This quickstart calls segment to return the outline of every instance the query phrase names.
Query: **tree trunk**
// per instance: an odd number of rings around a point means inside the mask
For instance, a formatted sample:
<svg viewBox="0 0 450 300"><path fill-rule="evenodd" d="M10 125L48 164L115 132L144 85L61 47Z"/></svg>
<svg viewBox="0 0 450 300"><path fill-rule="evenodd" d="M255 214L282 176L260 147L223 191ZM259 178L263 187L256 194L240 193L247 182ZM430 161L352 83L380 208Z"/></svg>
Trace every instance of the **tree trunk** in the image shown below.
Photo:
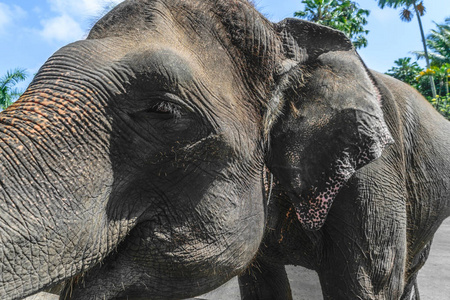
<svg viewBox="0 0 450 300"><path fill-rule="evenodd" d="M449 74L444 74L445 76L445 92L446 94L444 95L448 97L449 95L449 83L448 78Z"/></svg>
<svg viewBox="0 0 450 300"><path fill-rule="evenodd" d="M447 108L448 100L449 96L450 98L449 92L449 88L448 75L445 71L444 75L445 77L445 96L444 101L445 117L447 117L448 119L449 113L449 109Z"/></svg>
<svg viewBox="0 0 450 300"><path fill-rule="evenodd" d="M425 56L427 69L430 69L430 65L428 53L427 49L425 36L423 30L422 22L421 21L420 14L415 3L414 2L414 7L417 17L419 24L421 35L423 45L424 49ZM433 98L436 98L436 90L433 76L430 75L429 78L430 78L430 82L432 94Z"/></svg>

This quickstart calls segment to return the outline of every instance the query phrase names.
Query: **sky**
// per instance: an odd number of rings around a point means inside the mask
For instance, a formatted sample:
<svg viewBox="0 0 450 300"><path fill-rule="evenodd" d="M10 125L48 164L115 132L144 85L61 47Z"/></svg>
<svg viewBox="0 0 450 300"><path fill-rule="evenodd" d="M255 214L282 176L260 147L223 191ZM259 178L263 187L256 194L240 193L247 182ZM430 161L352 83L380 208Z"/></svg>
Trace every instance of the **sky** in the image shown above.
<svg viewBox="0 0 450 300"><path fill-rule="evenodd" d="M69 43L85 38L93 24L113 5L122 2L119 0L0 0L0 58L0 76L4 75L7 71L18 67L26 69L30 75L27 81L23 83L18 87L25 89L39 68L56 50ZM379 9L376 0L355 0L361 8L367 9L371 11L366 27L370 32L368 36L368 47L358 51L368 67L381 72L385 72L393 66L396 59L408 56L415 58L410 52L415 50L419 51L423 50L417 19L415 18L409 23L402 22L399 17L400 10L391 8ZM292 17L294 12L303 9L303 5L300 0L255 0L258 10L273 22L278 22L285 18ZM450 0L425 0L426 15L422 18L425 34L429 33L435 26L434 22L443 23L445 18L450 16ZM418 61L421 66L426 64L422 61Z"/></svg>

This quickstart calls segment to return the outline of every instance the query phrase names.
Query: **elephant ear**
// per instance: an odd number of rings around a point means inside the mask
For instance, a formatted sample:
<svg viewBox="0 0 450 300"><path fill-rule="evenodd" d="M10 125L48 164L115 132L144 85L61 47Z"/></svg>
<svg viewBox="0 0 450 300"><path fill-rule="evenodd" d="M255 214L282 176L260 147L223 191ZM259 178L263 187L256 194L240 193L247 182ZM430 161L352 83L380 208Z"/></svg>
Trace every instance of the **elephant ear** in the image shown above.
<svg viewBox="0 0 450 300"><path fill-rule="evenodd" d="M284 43L285 55L285 73L281 75L273 102L277 104L281 112L273 122L269 135L270 154L267 160L268 167L288 193L297 213L299 219L305 229L314 230L321 228L339 191L356 171L372 161L380 157L384 148L393 141L383 117L381 106L381 95L370 74L354 49L349 39L341 32L309 22L292 19L287 19L276 25Z"/></svg>
<svg viewBox="0 0 450 300"><path fill-rule="evenodd" d="M288 58L299 62L303 62L307 59L314 59L324 53L332 51L347 51L354 50L352 42L347 38L343 32L325 26L299 19L288 18L275 25L278 31L282 37L285 53Z"/></svg>
<svg viewBox="0 0 450 300"><path fill-rule="evenodd" d="M354 51L353 45L343 32L334 29L330 27L320 25L304 20L291 18L287 18L280 22L273 25L281 38L285 58L280 64L276 74L278 78L278 84L273 93L271 101L268 104L264 122L265 134L267 136L277 118L281 113L284 102L283 93L286 88L290 88L291 84L288 82L294 74L295 77L299 73L296 69L303 66L306 61L315 59L322 54L332 51Z"/></svg>

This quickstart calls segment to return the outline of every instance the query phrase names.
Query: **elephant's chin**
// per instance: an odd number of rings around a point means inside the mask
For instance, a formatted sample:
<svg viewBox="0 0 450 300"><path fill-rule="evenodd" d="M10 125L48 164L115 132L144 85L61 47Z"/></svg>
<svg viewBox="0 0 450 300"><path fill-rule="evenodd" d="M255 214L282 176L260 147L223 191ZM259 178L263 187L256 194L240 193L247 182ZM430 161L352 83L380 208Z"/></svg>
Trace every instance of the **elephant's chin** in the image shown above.
<svg viewBox="0 0 450 300"><path fill-rule="evenodd" d="M330 180L324 189L313 188L312 192L298 203L294 203L297 216L303 228L307 230L319 230L324 224L334 199L345 182L346 181Z"/></svg>
<svg viewBox="0 0 450 300"><path fill-rule="evenodd" d="M334 162L332 168L330 168L331 174L322 178L301 193L296 197L299 201L294 201L294 208L295 206L297 216L304 229L309 230L319 230L324 224L333 202L340 190L344 185L356 171L358 165L355 160L355 157L350 152L344 151L342 157Z"/></svg>

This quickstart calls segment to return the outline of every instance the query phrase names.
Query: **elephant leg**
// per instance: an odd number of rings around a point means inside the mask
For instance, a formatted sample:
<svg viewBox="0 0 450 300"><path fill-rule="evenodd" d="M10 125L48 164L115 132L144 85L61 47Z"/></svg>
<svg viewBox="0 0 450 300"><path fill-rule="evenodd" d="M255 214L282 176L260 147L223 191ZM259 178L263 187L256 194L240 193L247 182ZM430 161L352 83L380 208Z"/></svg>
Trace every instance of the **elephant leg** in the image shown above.
<svg viewBox="0 0 450 300"><path fill-rule="evenodd" d="M417 274L416 274L412 276L408 282L405 287L404 292L400 300L420 300L420 296L418 288L417 278Z"/></svg>
<svg viewBox="0 0 450 300"><path fill-rule="evenodd" d="M400 300L404 290L407 253L407 229L406 202L402 187L402 177L383 169L382 160L378 160L371 164L372 168L363 169L358 175L349 180L348 186L344 188L335 201L325 224L321 231L321 255L317 270L323 291L324 299L353 299ZM385 180L378 174L390 174L390 182Z"/></svg>
<svg viewBox="0 0 450 300"><path fill-rule="evenodd" d="M415 300L420 300L420 294L418 288L417 277L414 283L414 294Z"/></svg>
<svg viewBox="0 0 450 300"><path fill-rule="evenodd" d="M331 239L341 239L336 234L325 243L337 243L332 245L325 245L325 253L322 259L318 272L324 299L331 299L335 300L346 299L385 300L399 300L404 290L404 274L405 248L401 246L397 248L395 244L401 245L401 241L384 246L383 247L381 242L379 247L364 247L362 243L352 244L352 242L343 238L337 242Z"/></svg>
<svg viewBox="0 0 450 300"><path fill-rule="evenodd" d="M290 285L284 265L278 264L267 263L260 260L257 260L242 274L238 278L239 282L241 297L242 300L264 300L281 299L292 300L292 295Z"/></svg>
<svg viewBox="0 0 450 300"><path fill-rule="evenodd" d="M432 240L426 244L420 252L416 255L412 261L411 267L409 273L412 274L409 278L404 290L401 300L420 300L420 295L418 287L417 276L420 269L422 268L429 256L431 248Z"/></svg>

